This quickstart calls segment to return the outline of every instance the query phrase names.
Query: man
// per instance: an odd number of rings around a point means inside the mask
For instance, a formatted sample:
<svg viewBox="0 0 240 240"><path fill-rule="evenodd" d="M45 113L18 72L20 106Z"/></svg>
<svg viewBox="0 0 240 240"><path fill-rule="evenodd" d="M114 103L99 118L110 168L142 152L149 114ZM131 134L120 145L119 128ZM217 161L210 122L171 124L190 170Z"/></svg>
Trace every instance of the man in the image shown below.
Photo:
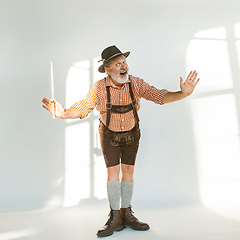
<svg viewBox="0 0 240 240"><path fill-rule="evenodd" d="M131 207L131 202L133 191L133 177L135 161L139 144L140 134L138 112L140 108L140 99L144 98L159 104L165 104L183 99L191 94L199 81L196 71L190 73L185 82L180 77L180 86L181 90L177 92L170 92L166 90L159 90L151 86L141 79L128 74L128 66L126 60L130 52L123 53L115 46L111 46L103 50L101 57L102 65L98 68L99 72L107 72L107 77L94 83L87 95L86 99L79 101L67 110L62 105L54 99L49 100L44 98L42 102L44 103L43 107L52 113L54 112L55 116L63 119L72 118L85 118L95 107L99 111L101 116L99 130L101 146L107 169L107 190L110 207L110 211L109 218L105 225L97 233L98 237L103 237L111 235L116 231L120 231L127 227L137 230L147 230L150 228L148 224L139 221L133 214ZM122 174L121 182L119 178L120 170Z"/></svg>

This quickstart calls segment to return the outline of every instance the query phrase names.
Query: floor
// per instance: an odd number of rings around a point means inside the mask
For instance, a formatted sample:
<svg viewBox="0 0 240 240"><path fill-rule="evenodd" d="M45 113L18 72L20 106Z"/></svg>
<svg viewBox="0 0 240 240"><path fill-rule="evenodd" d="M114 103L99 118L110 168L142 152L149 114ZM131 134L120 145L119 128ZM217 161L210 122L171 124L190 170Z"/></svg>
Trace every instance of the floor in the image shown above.
<svg viewBox="0 0 240 240"><path fill-rule="evenodd" d="M141 220L149 223L151 228L149 231L141 232L130 229L126 229L120 232L116 232L111 236L103 239L115 239L124 240L128 239L147 240L145 239L154 240L240 240L240 209L220 209L212 211L200 205L185 206L163 209L134 209L135 215ZM13 239L20 240L87 240L97 239L96 233L98 229L104 225L107 219L108 209L106 205L95 206L86 205L54 210L48 210L5 213L0 213L0 240L9 240Z"/></svg>

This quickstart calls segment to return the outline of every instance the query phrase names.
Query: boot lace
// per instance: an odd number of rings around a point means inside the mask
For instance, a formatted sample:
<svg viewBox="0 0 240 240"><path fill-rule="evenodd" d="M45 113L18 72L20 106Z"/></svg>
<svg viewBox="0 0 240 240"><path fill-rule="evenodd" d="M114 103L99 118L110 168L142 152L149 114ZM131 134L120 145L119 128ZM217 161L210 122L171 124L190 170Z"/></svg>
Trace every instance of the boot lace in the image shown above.
<svg viewBox="0 0 240 240"><path fill-rule="evenodd" d="M108 215L109 218L108 219L105 225L109 225L112 220L114 217L113 210L111 209L109 214Z"/></svg>
<svg viewBox="0 0 240 240"><path fill-rule="evenodd" d="M138 221L138 219L133 215L134 211L133 212L132 207L130 204L129 211L129 215L131 220Z"/></svg>

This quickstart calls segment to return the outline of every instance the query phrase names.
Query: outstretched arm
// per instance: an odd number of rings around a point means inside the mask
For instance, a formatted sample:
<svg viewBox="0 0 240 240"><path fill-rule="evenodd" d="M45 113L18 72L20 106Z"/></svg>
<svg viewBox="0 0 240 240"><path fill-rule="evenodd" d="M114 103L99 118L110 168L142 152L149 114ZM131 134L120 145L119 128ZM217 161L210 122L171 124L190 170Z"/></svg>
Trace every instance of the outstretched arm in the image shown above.
<svg viewBox="0 0 240 240"><path fill-rule="evenodd" d="M173 102L178 101L187 97L191 95L200 79L198 78L197 80L197 75L199 74L195 71L193 72L191 71L184 82L181 76L180 79L180 89L182 90L175 92L168 92L165 96L163 100L163 103L169 103Z"/></svg>
<svg viewBox="0 0 240 240"><path fill-rule="evenodd" d="M65 109L62 104L61 104L54 99L48 100L50 99L45 98L44 97L42 101L44 105L41 105L52 114L53 114L53 110L55 112L55 116L59 118L65 119L69 119L80 118L81 116L81 114L77 109L73 108ZM55 107L55 111L54 109Z"/></svg>

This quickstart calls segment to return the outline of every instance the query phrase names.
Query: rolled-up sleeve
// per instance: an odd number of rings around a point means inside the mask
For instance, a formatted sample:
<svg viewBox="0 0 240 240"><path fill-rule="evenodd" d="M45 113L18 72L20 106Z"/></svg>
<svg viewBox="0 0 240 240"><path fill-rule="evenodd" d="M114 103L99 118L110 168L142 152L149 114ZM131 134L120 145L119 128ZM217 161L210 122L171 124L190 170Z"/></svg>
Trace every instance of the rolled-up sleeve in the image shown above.
<svg viewBox="0 0 240 240"><path fill-rule="evenodd" d="M144 99L152 101L157 104L164 105L163 100L165 96L168 92L168 90L166 89L157 89L156 87L152 86L151 86L143 80L141 80L139 93L141 97L145 98Z"/></svg>
<svg viewBox="0 0 240 240"><path fill-rule="evenodd" d="M78 102L77 102L70 107L73 108L74 108L78 110L81 114L81 119L86 117L97 105L99 101L98 94L98 82L95 82L94 84L89 91L85 99Z"/></svg>

